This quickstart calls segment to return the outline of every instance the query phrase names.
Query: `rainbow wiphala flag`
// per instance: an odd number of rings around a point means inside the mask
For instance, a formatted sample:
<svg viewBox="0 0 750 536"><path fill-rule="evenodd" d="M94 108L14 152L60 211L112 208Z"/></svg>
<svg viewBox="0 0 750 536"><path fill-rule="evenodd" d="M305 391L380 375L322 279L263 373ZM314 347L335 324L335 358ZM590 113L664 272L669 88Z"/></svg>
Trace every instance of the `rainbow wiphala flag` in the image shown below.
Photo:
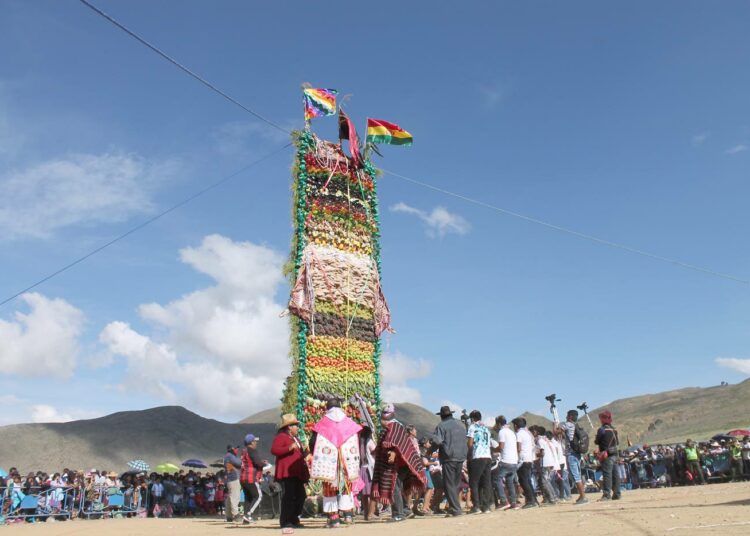
<svg viewBox="0 0 750 536"><path fill-rule="evenodd" d="M306 88L304 91L304 113L306 122L312 118L334 115L336 112L336 96L338 92L334 89L314 88Z"/></svg>

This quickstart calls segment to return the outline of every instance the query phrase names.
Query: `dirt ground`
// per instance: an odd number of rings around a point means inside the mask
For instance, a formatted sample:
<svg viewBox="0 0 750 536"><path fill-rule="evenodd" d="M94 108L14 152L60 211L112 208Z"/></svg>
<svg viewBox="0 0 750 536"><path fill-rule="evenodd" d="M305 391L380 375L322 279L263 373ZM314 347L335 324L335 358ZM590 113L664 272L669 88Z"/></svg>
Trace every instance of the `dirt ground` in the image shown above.
<svg viewBox="0 0 750 536"><path fill-rule="evenodd" d="M620 502L594 503L582 506L562 505L554 507L466 516L447 519L433 516L396 523L358 521L354 527L342 529L351 534L388 534L392 536L420 536L472 534L521 534L525 536L574 535L663 535L748 534L750 530L750 482L693 487L625 492ZM216 519L199 518L195 519L124 519L81 521L15 525L0 528L2 534L41 535L48 536L77 535L153 536L165 534L184 535L270 534L282 532L273 521L263 521L253 526L231 525ZM297 529L296 534L314 535L327 532L321 519L305 520L306 529Z"/></svg>

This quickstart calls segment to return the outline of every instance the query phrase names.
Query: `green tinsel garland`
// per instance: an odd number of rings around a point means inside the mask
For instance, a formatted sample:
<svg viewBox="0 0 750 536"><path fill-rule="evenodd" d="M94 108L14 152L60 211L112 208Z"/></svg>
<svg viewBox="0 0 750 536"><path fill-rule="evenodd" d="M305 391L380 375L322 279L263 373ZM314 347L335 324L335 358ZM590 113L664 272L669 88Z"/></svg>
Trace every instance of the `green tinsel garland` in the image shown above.
<svg viewBox="0 0 750 536"><path fill-rule="evenodd" d="M297 143L297 186L296 209L297 235L294 268L294 279L295 281L302 265L302 259L305 246L305 222L307 214L307 207L305 194L307 183L307 173L305 155L313 143L311 134L304 130L299 136ZM306 360L307 326L305 322L299 322L298 345L298 357L297 368L298 376L296 410L297 417L301 424L301 431L304 438L304 430L305 418L304 405L307 393Z"/></svg>
<svg viewBox="0 0 750 536"><path fill-rule="evenodd" d="M364 165L364 169L371 179L373 183L373 187L372 194L370 198L371 204L371 212L375 227L373 234L373 252L379 276L382 284L382 270L381 261L380 230L379 213L377 193L376 171L370 160L365 160ZM375 368L374 372L375 386L375 403L378 410L381 408L380 373L381 341L379 337L375 342L375 350L373 356L373 360ZM378 421L376 428L380 428Z"/></svg>

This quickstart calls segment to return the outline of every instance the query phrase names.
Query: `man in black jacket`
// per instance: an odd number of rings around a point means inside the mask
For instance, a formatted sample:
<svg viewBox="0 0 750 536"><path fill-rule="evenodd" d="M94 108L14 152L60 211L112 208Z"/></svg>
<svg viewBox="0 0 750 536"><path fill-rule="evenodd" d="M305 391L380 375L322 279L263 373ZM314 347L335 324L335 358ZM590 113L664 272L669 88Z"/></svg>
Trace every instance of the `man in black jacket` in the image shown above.
<svg viewBox="0 0 750 536"><path fill-rule="evenodd" d="M466 440L466 427L454 418L449 406L443 406L437 414L442 420L435 429L433 448L439 448L439 457L442 467L444 489L448 504L448 509L446 517L462 515L459 497L459 488L463 463L467 460L468 447Z"/></svg>
<svg viewBox="0 0 750 536"><path fill-rule="evenodd" d="M620 477L618 467L618 461L619 441L617 432L612 423L612 416L608 409L599 414L599 418L602 425L599 429L596 436L595 442L598 448L598 455L603 476L602 480L603 484L602 490L603 494L600 501L619 500L621 496L620 483Z"/></svg>

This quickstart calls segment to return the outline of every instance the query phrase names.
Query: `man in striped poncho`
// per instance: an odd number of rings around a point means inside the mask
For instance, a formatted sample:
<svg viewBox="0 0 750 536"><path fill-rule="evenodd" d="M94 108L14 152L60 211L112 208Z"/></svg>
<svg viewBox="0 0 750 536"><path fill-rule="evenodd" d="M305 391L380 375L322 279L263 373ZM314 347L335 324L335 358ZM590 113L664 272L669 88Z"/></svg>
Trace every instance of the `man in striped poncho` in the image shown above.
<svg viewBox="0 0 750 536"><path fill-rule="evenodd" d="M376 459L373 479L372 496L383 505L391 505L392 513L392 521L398 522L405 519L404 501L403 497L404 491L414 494L421 494L426 486L421 457L406 429L400 422L395 419L395 407L391 404L387 404L381 412L381 422L383 430L376 451Z"/></svg>

